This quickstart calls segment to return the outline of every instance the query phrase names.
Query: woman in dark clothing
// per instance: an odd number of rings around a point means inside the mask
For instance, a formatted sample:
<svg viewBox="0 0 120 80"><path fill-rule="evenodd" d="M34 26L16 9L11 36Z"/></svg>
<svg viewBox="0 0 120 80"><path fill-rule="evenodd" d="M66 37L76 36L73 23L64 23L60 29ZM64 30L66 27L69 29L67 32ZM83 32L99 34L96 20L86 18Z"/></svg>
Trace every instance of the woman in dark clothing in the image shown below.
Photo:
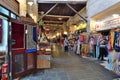
<svg viewBox="0 0 120 80"><path fill-rule="evenodd" d="M101 37L103 38L101 38L99 43L100 45L99 51L99 55L98 60L101 59L99 60L104 60L104 56L106 55L106 41L104 36Z"/></svg>

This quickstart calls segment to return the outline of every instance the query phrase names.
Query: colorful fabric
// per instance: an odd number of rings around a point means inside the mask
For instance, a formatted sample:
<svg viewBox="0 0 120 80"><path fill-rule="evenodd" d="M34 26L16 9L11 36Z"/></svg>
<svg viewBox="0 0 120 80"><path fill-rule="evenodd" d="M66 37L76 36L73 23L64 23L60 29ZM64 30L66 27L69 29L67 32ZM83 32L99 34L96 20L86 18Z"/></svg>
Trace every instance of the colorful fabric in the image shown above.
<svg viewBox="0 0 120 80"><path fill-rule="evenodd" d="M24 51L27 53L33 53L38 51L35 49L29 49Z"/></svg>
<svg viewBox="0 0 120 80"><path fill-rule="evenodd" d="M115 51L120 52L120 32L115 32L114 35L114 47Z"/></svg>
<svg viewBox="0 0 120 80"><path fill-rule="evenodd" d="M36 43L33 39L33 26L31 25L27 25L27 29L26 42L26 49L36 49L37 48ZM35 36L34 35L34 37L35 37Z"/></svg>
<svg viewBox="0 0 120 80"><path fill-rule="evenodd" d="M83 42L84 40L84 35L80 35L80 42Z"/></svg>
<svg viewBox="0 0 120 80"><path fill-rule="evenodd" d="M37 36L35 35L37 35L36 31L36 27L33 27L33 39L36 43L37 41Z"/></svg>
<svg viewBox="0 0 120 80"><path fill-rule="evenodd" d="M109 51L113 50L113 46L114 42L113 44L114 40L114 32L112 31L110 31L110 34L108 42L108 49Z"/></svg>
<svg viewBox="0 0 120 80"><path fill-rule="evenodd" d="M90 44L93 45L95 44L94 39L95 38L91 38L90 40Z"/></svg>

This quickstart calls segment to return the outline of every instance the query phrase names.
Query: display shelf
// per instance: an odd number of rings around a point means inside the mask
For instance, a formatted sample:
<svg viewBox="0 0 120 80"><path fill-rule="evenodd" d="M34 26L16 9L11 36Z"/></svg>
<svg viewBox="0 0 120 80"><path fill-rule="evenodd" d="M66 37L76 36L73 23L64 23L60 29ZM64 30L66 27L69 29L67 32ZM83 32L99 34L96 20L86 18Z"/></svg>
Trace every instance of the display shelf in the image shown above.
<svg viewBox="0 0 120 80"><path fill-rule="evenodd" d="M37 69L50 68L51 66L51 61L50 63L51 59L51 55L38 55L37 58Z"/></svg>

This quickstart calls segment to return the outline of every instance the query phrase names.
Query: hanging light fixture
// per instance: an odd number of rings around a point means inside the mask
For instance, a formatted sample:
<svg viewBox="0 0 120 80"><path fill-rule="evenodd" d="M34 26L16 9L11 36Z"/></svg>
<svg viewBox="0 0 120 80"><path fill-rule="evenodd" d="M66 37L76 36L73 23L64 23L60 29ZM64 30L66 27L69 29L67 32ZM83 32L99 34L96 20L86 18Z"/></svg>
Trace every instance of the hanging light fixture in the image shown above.
<svg viewBox="0 0 120 80"><path fill-rule="evenodd" d="M28 3L27 4L31 6L33 5L33 0L28 0Z"/></svg>

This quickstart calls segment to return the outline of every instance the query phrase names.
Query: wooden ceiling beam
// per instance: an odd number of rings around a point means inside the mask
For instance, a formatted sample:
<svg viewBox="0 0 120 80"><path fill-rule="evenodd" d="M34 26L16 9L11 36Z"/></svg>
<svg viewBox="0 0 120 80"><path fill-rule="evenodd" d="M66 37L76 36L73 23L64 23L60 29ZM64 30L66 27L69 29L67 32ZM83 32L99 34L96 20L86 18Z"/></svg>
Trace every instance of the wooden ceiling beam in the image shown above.
<svg viewBox="0 0 120 80"><path fill-rule="evenodd" d="M61 18L68 18L72 16L68 16L58 15L47 15L45 16L50 17Z"/></svg>
<svg viewBox="0 0 120 80"><path fill-rule="evenodd" d="M57 2L56 4L49 9L39 20L39 21L42 20L43 16L44 17L55 8L58 4Z"/></svg>
<svg viewBox="0 0 120 80"><path fill-rule="evenodd" d="M49 21L45 20L42 22L51 23L64 23L64 21Z"/></svg>
<svg viewBox="0 0 120 80"><path fill-rule="evenodd" d="M70 4L66 3L67 6L79 16L86 22L88 21L76 11Z"/></svg>
<svg viewBox="0 0 120 80"><path fill-rule="evenodd" d="M75 3L73 4L78 3L84 3L88 1L86 0L38 0L38 3Z"/></svg>
<svg viewBox="0 0 120 80"><path fill-rule="evenodd" d="M50 26L62 26L64 25L58 24L45 24L43 25Z"/></svg>

